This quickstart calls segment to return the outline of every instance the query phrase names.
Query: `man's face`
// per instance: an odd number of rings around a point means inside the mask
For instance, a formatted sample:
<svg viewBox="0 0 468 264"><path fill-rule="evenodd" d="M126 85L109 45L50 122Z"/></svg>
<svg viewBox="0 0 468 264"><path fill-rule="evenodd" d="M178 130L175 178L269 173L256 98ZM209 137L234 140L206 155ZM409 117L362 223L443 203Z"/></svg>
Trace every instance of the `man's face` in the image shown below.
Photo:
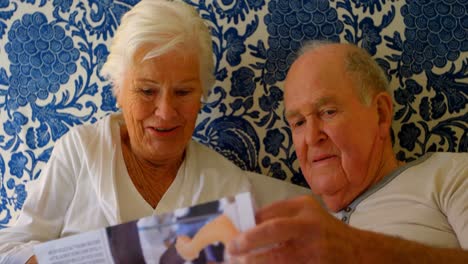
<svg viewBox="0 0 468 264"><path fill-rule="evenodd" d="M292 130L293 141L302 171L313 192L321 196L328 208L334 211L341 209L348 204L374 181L377 173L380 156L383 151L383 143L379 138L378 115L374 100L370 106L363 105L351 76L345 71L341 53L326 47L321 47L318 51L306 53L294 63L288 74L285 85L285 100L286 118Z"/></svg>

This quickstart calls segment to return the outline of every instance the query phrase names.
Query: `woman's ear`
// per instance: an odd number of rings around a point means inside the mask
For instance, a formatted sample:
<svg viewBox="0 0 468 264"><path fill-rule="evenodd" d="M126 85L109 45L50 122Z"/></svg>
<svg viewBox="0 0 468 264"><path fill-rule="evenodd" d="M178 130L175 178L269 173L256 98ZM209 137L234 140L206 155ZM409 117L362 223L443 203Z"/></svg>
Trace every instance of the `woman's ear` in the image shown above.
<svg viewBox="0 0 468 264"><path fill-rule="evenodd" d="M113 88L114 90L114 95L116 99L116 108L120 109L122 105L120 101L120 89L118 88L121 88L117 86Z"/></svg>
<svg viewBox="0 0 468 264"><path fill-rule="evenodd" d="M390 134L390 129L392 124L393 118L393 102L391 97L388 93L384 92L380 92L375 96L376 108L377 106L378 119L379 131L380 137L385 138L389 136Z"/></svg>

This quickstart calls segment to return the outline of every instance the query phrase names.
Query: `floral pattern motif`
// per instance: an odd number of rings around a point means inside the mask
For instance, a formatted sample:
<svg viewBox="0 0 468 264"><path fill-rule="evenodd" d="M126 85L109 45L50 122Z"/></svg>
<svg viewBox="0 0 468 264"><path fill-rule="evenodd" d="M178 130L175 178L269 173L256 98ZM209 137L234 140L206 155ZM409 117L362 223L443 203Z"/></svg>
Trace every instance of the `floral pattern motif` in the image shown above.
<svg viewBox="0 0 468 264"><path fill-rule="evenodd" d="M401 1L387 0L202 0L184 0L197 8L212 30L215 61L216 84L203 106L193 137L219 152L244 169L263 173L279 179L306 186L292 143L290 130L283 117L283 82L301 44L308 39L330 39L336 41L353 43L366 49L384 69L390 81L395 102L395 119L392 134L398 159L410 161L429 151L468 152L468 115L467 110L468 84L468 20L466 0ZM54 142L76 125L95 122L103 116L118 110L110 85L101 77L100 70L109 52L108 47L121 16L140 0L19 0L0 0L0 117L2 121L0 128L0 229L13 223L27 196L25 184L38 178L44 165L50 157Z"/></svg>
<svg viewBox="0 0 468 264"><path fill-rule="evenodd" d="M287 71L303 41L307 39L328 39L336 41L340 40L339 35L343 29L343 23L338 19L337 10L331 7L329 1L323 0L312 0L298 1L280 0L278 1L270 1L268 4L268 12L265 16L264 21L269 35L268 40L269 49L266 53L267 57L263 67L266 72L263 77L263 81L270 85L274 84L285 79Z"/></svg>
<svg viewBox="0 0 468 264"><path fill-rule="evenodd" d="M76 62L79 57L79 51L74 46L72 38L65 35L64 29L57 25L49 24L44 14L36 12L33 15L27 14L20 19L14 22L8 34L8 41L5 46L10 64L10 71L9 86L7 100L7 109L15 110L19 107L23 107L27 104L35 104L37 99L44 100L49 96L49 93L57 93L61 85L68 83L70 75L74 74L77 70Z"/></svg>

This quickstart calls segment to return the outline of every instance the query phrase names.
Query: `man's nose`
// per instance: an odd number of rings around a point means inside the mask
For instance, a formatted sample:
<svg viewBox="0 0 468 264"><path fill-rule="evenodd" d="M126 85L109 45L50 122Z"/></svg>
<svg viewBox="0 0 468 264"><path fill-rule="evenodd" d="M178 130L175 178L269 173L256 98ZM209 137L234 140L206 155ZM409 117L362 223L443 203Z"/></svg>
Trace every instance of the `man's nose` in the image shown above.
<svg viewBox="0 0 468 264"><path fill-rule="evenodd" d="M309 118L306 123L306 136L305 134L306 139L306 143L309 145L314 145L322 142L326 140L327 136L323 129L323 125L321 121L313 118Z"/></svg>

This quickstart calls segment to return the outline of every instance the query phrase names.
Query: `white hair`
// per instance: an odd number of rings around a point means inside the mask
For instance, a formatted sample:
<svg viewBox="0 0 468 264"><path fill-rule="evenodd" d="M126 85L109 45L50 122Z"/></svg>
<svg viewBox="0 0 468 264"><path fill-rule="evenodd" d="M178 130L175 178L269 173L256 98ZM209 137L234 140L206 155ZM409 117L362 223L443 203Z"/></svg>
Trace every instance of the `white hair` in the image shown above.
<svg viewBox="0 0 468 264"><path fill-rule="evenodd" d="M355 47L347 52L344 63L345 68L347 72L352 73L357 85L360 98L364 104L369 105L374 95L379 92L385 92L390 93L389 82L385 73L382 69L366 50L352 44L346 44ZM305 43L298 52L298 57L306 53L328 45L339 44L328 40L313 40Z"/></svg>
<svg viewBox="0 0 468 264"><path fill-rule="evenodd" d="M203 92L205 96L214 83L214 67L211 34L205 22L199 15L195 8L180 0L168 1L170 0L142 0L123 16L120 25L116 31L108 58L100 73L112 82L114 95L117 96L123 83L123 77L126 71L136 63L135 58L136 52L145 45L149 44L155 46L143 56L143 61L163 55L180 48L181 54L191 51L198 55L198 59Z"/></svg>

